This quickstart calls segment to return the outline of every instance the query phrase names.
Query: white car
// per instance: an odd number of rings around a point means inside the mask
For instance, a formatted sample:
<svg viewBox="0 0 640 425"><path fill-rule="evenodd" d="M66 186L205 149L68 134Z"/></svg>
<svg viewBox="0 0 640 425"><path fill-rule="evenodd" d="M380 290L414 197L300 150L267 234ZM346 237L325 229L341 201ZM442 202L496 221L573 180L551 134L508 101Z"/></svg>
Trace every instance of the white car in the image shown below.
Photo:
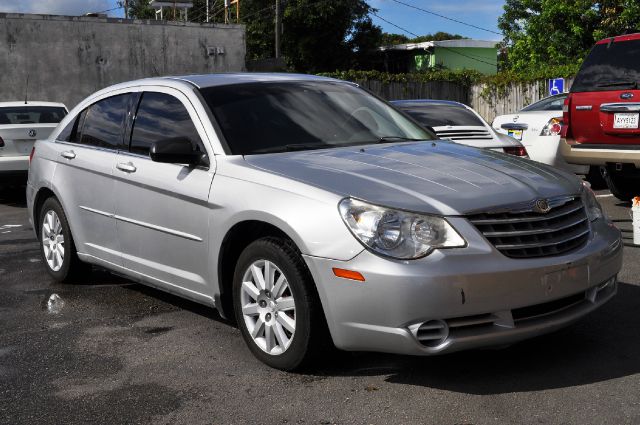
<svg viewBox="0 0 640 425"><path fill-rule="evenodd" d="M36 140L47 139L52 131L56 128L59 122L67 115L68 111L63 103L23 101L20 102L0 102L0 184L4 185L12 183L22 184L26 183L29 164L29 157Z"/></svg>
<svg viewBox="0 0 640 425"><path fill-rule="evenodd" d="M527 151L519 141L493 130L489 124L476 112L471 108L459 102L442 100L403 100L390 102L395 106L409 115L421 125L433 130L439 138L474 147L488 149L522 157L527 157Z"/></svg>
<svg viewBox="0 0 640 425"><path fill-rule="evenodd" d="M589 166L568 164L562 156L559 149L560 135L563 123L562 118L563 114L562 110L567 94L560 94L545 98L526 107L514 114L504 115L496 117L492 124L494 130L521 141L529 155L530 159L578 174L588 174Z"/></svg>

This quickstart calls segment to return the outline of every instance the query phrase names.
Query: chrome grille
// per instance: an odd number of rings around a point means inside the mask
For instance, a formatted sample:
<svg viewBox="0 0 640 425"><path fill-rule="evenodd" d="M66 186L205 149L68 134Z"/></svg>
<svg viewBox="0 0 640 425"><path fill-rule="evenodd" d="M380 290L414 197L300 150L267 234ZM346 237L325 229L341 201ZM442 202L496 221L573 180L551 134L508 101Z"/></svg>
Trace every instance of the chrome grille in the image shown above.
<svg viewBox="0 0 640 425"><path fill-rule="evenodd" d="M490 140L492 139L492 135L486 130L439 130L441 131L436 131L436 135L441 138L447 138L452 140L467 139Z"/></svg>
<svg viewBox="0 0 640 425"><path fill-rule="evenodd" d="M590 229L584 206L580 197L565 198L561 203L557 201L549 201L553 207L546 215L535 212L530 209L526 211L481 213L467 216L473 225L501 252L508 257L517 258L526 258L550 256L565 254L582 246L588 239Z"/></svg>

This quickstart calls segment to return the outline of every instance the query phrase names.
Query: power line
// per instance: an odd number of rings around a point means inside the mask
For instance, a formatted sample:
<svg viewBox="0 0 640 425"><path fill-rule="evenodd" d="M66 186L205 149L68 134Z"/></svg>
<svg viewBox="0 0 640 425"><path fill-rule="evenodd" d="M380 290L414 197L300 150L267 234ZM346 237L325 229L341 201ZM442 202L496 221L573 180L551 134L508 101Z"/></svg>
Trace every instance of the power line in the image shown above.
<svg viewBox="0 0 640 425"><path fill-rule="evenodd" d="M441 45L438 45L437 47L465 57L491 66L497 66L497 63L488 62L460 52L454 49L449 48ZM418 38L418 35L382 17L376 13L372 11L369 12L383 21L399 29L404 32L414 36Z"/></svg>
<svg viewBox="0 0 640 425"><path fill-rule="evenodd" d="M391 0L397 3L435 16L454 22L474 28L484 31L499 35L503 35L501 33L485 28L474 25L463 21L448 17L426 9L409 4L399 0Z"/></svg>

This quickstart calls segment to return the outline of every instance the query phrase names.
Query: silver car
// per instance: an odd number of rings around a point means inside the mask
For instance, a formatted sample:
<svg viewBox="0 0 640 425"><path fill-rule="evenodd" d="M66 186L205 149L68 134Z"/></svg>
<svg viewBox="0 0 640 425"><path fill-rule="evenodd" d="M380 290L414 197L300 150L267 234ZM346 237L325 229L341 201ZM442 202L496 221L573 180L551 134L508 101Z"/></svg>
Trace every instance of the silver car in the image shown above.
<svg viewBox="0 0 640 425"><path fill-rule="evenodd" d="M292 74L221 74L147 79L116 85L95 93L73 109L47 141L37 143L31 164L27 191L29 211L49 274L59 281L83 280L90 263L218 309L224 317L235 319L252 353L270 366L288 370L303 367L330 348L427 355L508 343L559 329L601 306L616 294L616 277L621 267L622 247L619 231L607 220L591 191L574 176L528 160L439 140L400 111L349 82Z"/></svg>

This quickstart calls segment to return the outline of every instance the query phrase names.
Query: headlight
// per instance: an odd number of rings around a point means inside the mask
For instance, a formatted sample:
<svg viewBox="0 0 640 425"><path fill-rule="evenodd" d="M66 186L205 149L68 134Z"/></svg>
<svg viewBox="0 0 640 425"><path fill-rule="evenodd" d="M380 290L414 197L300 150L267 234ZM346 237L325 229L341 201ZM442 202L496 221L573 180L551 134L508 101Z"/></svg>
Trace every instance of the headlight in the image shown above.
<svg viewBox="0 0 640 425"><path fill-rule="evenodd" d="M342 217L348 227L358 240L371 250L379 254L399 259L413 259L425 256L435 249L462 247L466 245L465 241L444 218L401 211L372 205L355 199L345 198L339 204L339 210Z"/></svg>
<svg viewBox="0 0 640 425"><path fill-rule="evenodd" d="M589 184L583 181L583 199L588 217L590 221L594 221L604 216L603 211L592 190Z"/></svg>

